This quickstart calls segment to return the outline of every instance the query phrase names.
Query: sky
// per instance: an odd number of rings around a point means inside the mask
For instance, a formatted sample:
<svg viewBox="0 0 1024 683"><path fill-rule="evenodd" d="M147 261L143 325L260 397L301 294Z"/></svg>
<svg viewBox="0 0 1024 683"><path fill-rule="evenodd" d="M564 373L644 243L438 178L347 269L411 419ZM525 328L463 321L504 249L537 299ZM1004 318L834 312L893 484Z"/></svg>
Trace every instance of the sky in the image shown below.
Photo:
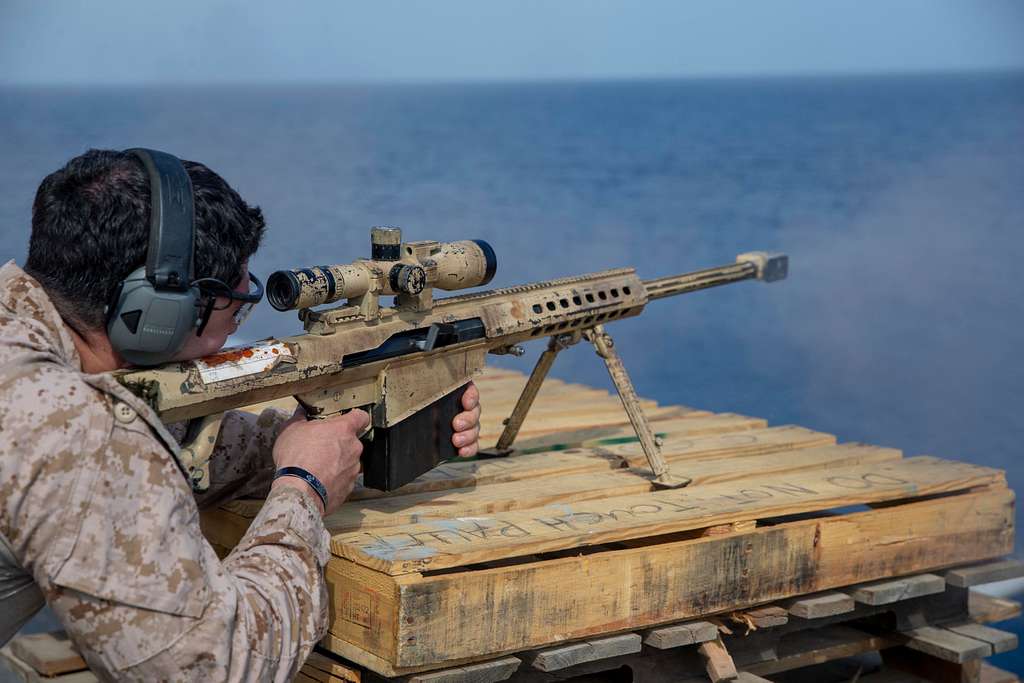
<svg viewBox="0 0 1024 683"><path fill-rule="evenodd" d="M77 84L521 80L738 76L1023 69L1024 65L1024 3L1017 0L783 0L776 2L649 0L523 0L500 2L473 0L375 0L371 3L318 0L291 3L230 0L179 0L170 4L135 0L0 0L0 84Z"/></svg>

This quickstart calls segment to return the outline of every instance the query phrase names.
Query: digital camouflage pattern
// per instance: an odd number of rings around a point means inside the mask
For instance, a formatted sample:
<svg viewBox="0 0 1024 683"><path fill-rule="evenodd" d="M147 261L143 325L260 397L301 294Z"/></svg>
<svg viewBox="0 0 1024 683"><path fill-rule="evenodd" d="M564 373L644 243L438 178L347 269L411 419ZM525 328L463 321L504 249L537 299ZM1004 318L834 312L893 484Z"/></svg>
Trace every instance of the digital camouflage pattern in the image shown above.
<svg viewBox="0 0 1024 683"><path fill-rule="evenodd" d="M70 332L40 285L11 262L0 268L0 527L22 567L30 573L92 670L102 678L124 680L291 680L327 626L327 597L322 571L329 555L328 538L312 495L289 487L274 491L238 546L221 562L200 532L197 502L176 461L177 441L153 411L107 374L84 375ZM272 471L271 444L286 416L275 410L259 416L233 412L225 419L211 478L215 483L202 502L211 503L255 486L266 488Z"/></svg>

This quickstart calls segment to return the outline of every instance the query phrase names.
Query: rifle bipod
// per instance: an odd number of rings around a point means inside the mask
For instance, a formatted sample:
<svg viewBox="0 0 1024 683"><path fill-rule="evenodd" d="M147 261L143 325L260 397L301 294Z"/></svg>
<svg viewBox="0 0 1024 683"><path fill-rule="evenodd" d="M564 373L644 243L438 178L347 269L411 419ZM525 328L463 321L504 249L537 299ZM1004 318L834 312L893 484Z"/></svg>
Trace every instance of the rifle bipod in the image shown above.
<svg viewBox="0 0 1024 683"><path fill-rule="evenodd" d="M558 353L584 339L591 342L598 356L603 359L616 390L654 475L653 484L659 488L680 488L690 483L692 479L672 474L660 450L661 441L654 433L641 407L639 398L610 336L600 324L591 328L567 334L555 335L550 338L548 347L540 356L511 414L504 422L504 429L495 447L481 452L484 457L496 457L507 456L513 451L512 445Z"/></svg>

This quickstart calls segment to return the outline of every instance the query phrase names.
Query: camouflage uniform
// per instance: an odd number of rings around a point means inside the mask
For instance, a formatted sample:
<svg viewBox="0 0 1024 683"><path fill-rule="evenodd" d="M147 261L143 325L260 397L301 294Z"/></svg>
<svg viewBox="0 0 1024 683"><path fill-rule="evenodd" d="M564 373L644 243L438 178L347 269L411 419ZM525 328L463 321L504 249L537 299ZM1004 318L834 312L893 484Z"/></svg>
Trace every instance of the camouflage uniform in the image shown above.
<svg viewBox="0 0 1024 683"><path fill-rule="evenodd" d="M0 531L21 568L30 575L95 673L107 680L290 680L326 627L327 596L322 571L329 555L328 539L313 495L291 488L275 490L237 547L221 562L200 532L198 505L173 455L179 446L154 412L107 374L84 375L70 334L41 286L11 262L0 268ZM222 486L206 495L213 499L254 480L265 486L269 478L271 445L284 417L276 411L257 416L233 412L226 417L211 478ZM12 619L0 603L0 622Z"/></svg>

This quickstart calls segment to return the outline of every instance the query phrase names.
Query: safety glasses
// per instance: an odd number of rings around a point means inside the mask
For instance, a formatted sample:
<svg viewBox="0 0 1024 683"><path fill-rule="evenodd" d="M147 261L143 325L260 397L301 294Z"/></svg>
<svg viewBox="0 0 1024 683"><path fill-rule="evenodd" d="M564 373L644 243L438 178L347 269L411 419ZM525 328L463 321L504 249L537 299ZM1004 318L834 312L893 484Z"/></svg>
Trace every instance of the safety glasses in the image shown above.
<svg viewBox="0 0 1024 683"><path fill-rule="evenodd" d="M207 325L214 310L225 310L238 302L242 302L232 317L234 324L238 327L248 318L256 304L262 300L264 293L264 288L262 282L250 272L249 277L249 291L245 293L236 291L221 280L213 278L204 278L191 283L199 288L206 300L200 318L200 323L197 330L197 336L201 336Z"/></svg>

